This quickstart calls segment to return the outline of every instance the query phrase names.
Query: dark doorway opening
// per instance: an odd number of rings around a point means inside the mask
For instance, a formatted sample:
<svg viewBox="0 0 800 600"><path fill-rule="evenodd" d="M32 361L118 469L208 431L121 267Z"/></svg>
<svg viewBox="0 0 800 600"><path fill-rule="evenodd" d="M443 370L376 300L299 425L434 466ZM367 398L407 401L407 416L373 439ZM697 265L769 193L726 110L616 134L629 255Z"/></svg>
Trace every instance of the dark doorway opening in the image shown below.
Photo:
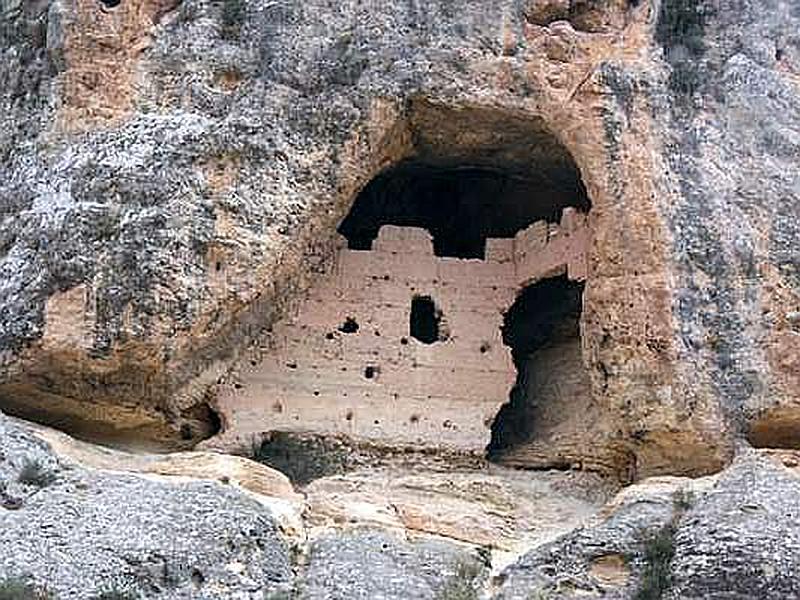
<svg viewBox="0 0 800 600"><path fill-rule="evenodd" d="M557 184L542 175L475 166L451 167L434 166L412 161L407 161L379 174L360 193L338 230L347 240L349 249L370 250L382 224L425 228L432 234L435 256L484 259L486 238L509 238L538 219L557 223L565 206L572 206L584 211L589 210L589 200L579 178Z"/></svg>
<svg viewBox="0 0 800 600"><path fill-rule="evenodd" d="M505 315L502 330L503 342L511 348L513 361L517 370L517 379L510 393L509 401L500 409L493 422L491 440L487 450L489 458L498 458L508 449L528 441L533 437L536 425L535 414L538 402L544 397L560 393L559 387L553 388L553 381L558 379L559 370L564 370L564 380L570 379L569 369L580 369L580 319L582 304L583 283L569 281L566 276L541 280L523 289ZM564 357L577 357L565 362Z"/></svg>
<svg viewBox="0 0 800 600"><path fill-rule="evenodd" d="M418 295L413 297L410 316L410 336L425 344L431 344L441 340L440 331L441 312L437 308L433 300L430 296L424 296Z"/></svg>

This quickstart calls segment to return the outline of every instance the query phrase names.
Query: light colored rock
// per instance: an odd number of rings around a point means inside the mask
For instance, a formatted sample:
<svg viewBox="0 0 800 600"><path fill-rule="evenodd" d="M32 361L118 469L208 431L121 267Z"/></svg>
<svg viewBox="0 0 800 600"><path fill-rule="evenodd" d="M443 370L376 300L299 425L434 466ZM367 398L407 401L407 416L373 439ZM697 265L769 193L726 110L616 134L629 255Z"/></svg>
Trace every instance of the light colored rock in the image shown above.
<svg viewBox="0 0 800 600"><path fill-rule="evenodd" d="M408 467L389 467L376 470L362 471L315 480L305 489L309 505L307 520L311 527L343 527L357 525L379 526L400 531L405 535L424 534L447 538L498 551L500 557L520 553L524 548L542 543L576 527L600 508L602 492L589 500L582 488L598 487L602 491L604 484L594 476L556 472L524 473L493 466L489 471L455 470L439 472Z"/></svg>
<svg viewBox="0 0 800 600"><path fill-rule="evenodd" d="M589 232L584 218L565 208L561 226L553 226L534 253L529 247L538 242L534 230L548 225L540 220L510 240L488 239L486 260L435 256L429 233L421 229L382 226L371 251L340 248L333 264L290 318L278 322L266 339L261 360L242 369L237 380L222 388L215 407L225 415L225 433L214 445L226 447L225 437L235 440L272 431L313 431L328 435L345 434L353 438L397 446L431 447L482 454L490 441L490 427L500 407L505 404L517 374L502 336L503 314L509 309L519 288L554 274L569 274L574 280L584 279ZM438 339L432 343L416 339L409 326L415 297L432 300L438 312ZM581 381L588 394L588 375ZM579 359L571 366L584 371Z"/></svg>
<svg viewBox="0 0 800 600"><path fill-rule="evenodd" d="M415 540L367 527L340 532L329 532L316 538L310 548L309 563L297 586L296 597L306 600L371 600L379 598L387 600L405 600L411 598L422 600L455 597L457 592L470 599L481 588L486 575L485 558L468 548L440 540Z"/></svg>
<svg viewBox="0 0 800 600"><path fill-rule="evenodd" d="M249 459L225 454L208 452L184 452L165 454L147 454L126 452L80 441L56 430L27 423L27 427L33 429L35 435L44 441L61 457L95 469L119 471L212 480L237 485L255 494L289 500L297 500L301 497L294 491L291 482L284 474Z"/></svg>

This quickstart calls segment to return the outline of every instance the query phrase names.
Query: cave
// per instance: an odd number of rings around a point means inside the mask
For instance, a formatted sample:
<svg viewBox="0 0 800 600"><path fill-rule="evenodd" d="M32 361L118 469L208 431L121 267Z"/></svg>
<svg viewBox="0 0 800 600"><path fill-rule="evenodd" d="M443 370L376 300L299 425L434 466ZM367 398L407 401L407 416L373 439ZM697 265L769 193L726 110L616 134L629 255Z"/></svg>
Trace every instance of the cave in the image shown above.
<svg viewBox="0 0 800 600"><path fill-rule="evenodd" d="M490 459L501 458L506 450L530 441L535 435L537 423L537 409L542 401L558 401L560 397L588 391L588 382L577 381L577 386L583 385L587 388L574 390L570 383L575 382L574 371L584 371L580 359L580 321L584 283L572 281L563 276L540 280L524 288L504 316L502 331L503 342L510 350L517 373L516 381L510 392L509 400L500 410L492 423L491 440L487 448L487 454ZM560 385L553 386L552 381L557 381Z"/></svg>
<svg viewBox="0 0 800 600"><path fill-rule="evenodd" d="M485 109L454 109L417 102L410 109L412 151L384 163L365 179L336 226L333 257L324 276L316 277L305 298L290 317L275 324L263 346L271 350L240 380L240 387L223 389L217 404L227 416L225 432L260 433L289 432L339 436L380 445L443 449L482 457L497 455L536 436L535 427L526 429L526 401L514 401L533 369L527 364L562 335L570 339L570 356L581 362L578 325L581 283L588 274L591 202L573 157L541 120ZM535 322L543 339L530 339L525 330ZM279 413L271 409L276 401L283 407ZM237 421L235 415L247 413L250 418ZM263 416L254 416L262 405Z"/></svg>

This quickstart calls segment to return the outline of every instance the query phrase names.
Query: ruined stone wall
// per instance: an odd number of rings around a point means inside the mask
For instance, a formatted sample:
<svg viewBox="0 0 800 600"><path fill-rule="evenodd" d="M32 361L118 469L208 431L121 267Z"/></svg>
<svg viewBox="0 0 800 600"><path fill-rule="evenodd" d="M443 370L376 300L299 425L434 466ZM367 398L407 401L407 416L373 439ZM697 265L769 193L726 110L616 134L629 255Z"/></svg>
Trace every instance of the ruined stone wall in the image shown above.
<svg viewBox="0 0 800 600"><path fill-rule="evenodd" d="M333 270L320 280L293 316L275 325L262 361L243 370L238 381L225 389L217 406L228 426L219 443L251 434L272 431L307 431L344 434L385 444L416 445L482 452L488 443L492 420L506 401L517 374L502 336L503 315L524 283L564 273L577 280L585 277L586 254L590 236L585 216L568 207L559 225L538 221L512 239L487 239L485 260L434 256L431 237L424 229L383 226L370 251L340 249ZM439 339L429 344L414 338L409 327L413 297L431 297L440 313ZM566 396L556 410L567 416L573 411ZM588 376L581 379L588 394Z"/></svg>

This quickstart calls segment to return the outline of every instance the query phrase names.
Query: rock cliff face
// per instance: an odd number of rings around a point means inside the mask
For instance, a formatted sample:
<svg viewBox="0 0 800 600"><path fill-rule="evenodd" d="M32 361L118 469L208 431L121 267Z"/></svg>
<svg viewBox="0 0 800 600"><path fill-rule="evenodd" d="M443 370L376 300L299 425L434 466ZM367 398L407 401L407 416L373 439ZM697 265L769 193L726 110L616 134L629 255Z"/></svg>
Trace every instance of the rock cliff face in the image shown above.
<svg viewBox="0 0 800 600"><path fill-rule="evenodd" d="M482 166L509 173L532 172L549 183L548 195L587 195L593 236L582 318L582 347L594 404L604 423L564 459L639 476L658 472L703 473L724 465L735 439L745 434L755 445L796 445L797 397L797 214L797 11L786 3L723 3L704 7L688 2L501 2L488 7L467 2L332 8L323 4L124 1L115 6L88 1L3 4L3 136L0 345L3 406L16 413L139 439L189 443L219 430L209 403L215 383L326 268L338 224L359 190L384 168L410 158L430 164Z"/></svg>
<svg viewBox="0 0 800 600"><path fill-rule="evenodd" d="M725 596L725 553L738 553L761 570L739 588L746 597L793 597L792 559L757 556L755 533L720 545L719 533L741 508L751 523L774 524L766 537L794 540L796 526L786 512L769 519L750 504L770 504L758 491L737 490L739 478L779 480L777 502L793 503L795 480L768 457L800 448L800 8L786 0L530 0L339 3L252 0L0 0L0 410L87 438L137 449L244 448L255 450L284 431L345 434L391 452L418 441L412 428L434 414L436 427L423 436L427 452L446 449L448 438L479 455L491 436L490 457L514 467L579 469L629 483L654 475L713 477L722 491L691 507L663 505L640 518L673 537L671 594L683 598ZM577 209L587 231L578 301L538 344L517 345L542 323L530 317L509 325L513 298L492 306L468 334L488 329L497 357L454 325L409 361L469 342L462 369L492 355L504 369L486 369L463 394L456 385L440 398L428 390L447 381L442 375L412 381L420 410L361 397L332 416L323 400L299 398L311 417L269 411L282 403L280 377L252 378L277 358L292 369L280 335L335 278L337 251L368 252L384 224L428 228L438 259L483 260L486 239L512 238L534 223L555 223L568 206ZM573 548L604 531L588 528L545 549L539 545L490 590L501 598L522 598L532 589L570 597L552 571L624 584L597 594L627 598L648 576L646 556L629 554L633 531L625 528L606 559ZM384 532L317 540L305 578L309 597L326 597L325 585L350 586L331 576L330 556L358 558L360 546L376 544ZM428 561L475 581L489 581L474 554L404 541L387 543L393 567ZM421 597L436 596L446 584L421 572L413 584ZM372 367L370 385L388 385L374 364L355 354L340 359ZM274 580L287 583L291 567L280 549ZM564 260L556 270L537 275L531 286L569 273ZM448 414L475 415L476 422L454 431ZM236 577L255 577L263 565L248 558ZM387 420L386 430L352 419L361 413ZM563 316L556 307L574 296L560 296L538 311ZM435 276L422 297L433 298L446 282ZM511 396L497 392L512 380L511 358L519 373ZM269 523L259 521L267 547L277 548ZM136 492L141 484L114 480L113 489ZM700 552L715 569L703 570L690 554ZM399 288L386 286L387 315ZM203 503L207 489L180 491ZM344 325L338 314L318 326ZM254 506L240 509L258 521Z"/></svg>

